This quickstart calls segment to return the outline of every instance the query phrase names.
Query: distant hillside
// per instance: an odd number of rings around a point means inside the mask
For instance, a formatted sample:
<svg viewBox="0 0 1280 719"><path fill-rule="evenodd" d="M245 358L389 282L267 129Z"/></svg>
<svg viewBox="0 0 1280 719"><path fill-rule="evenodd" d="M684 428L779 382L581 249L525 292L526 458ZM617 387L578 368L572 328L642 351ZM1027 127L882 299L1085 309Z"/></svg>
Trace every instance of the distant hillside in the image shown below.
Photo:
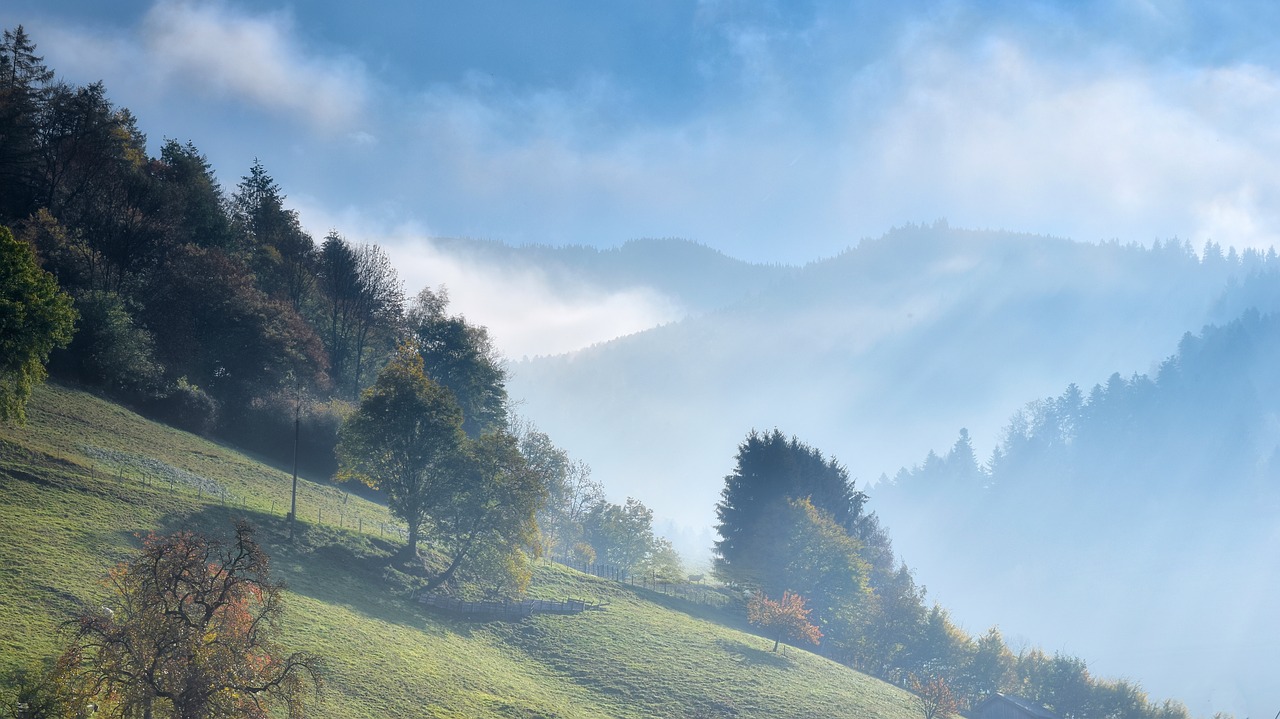
<svg viewBox="0 0 1280 719"><path fill-rule="evenodd" d="M988 439L1026 398L1051 392L1071 381L1089 385L1117 371L1143 371L1175 349L1178 336L1205 323L1225 306L1224 293L1270 263L1260 254L1213 256L1203 263L1187 245L1171 242L1152 249L997 232L959 230L940 226L903 228L785 276L723 308L565 356L515 363L509 388L539 424L591 464L613 494L644 496L659 514L696 527L710 526L712 509L737 443L752 428L780 428L837 455L863 483L916 461L932 448L948 446L961 425Z"/></svg>
<svg viewBox="0 0 1280 719"><path fill-rule="evenodd" d="M571 288L583 285L618 290L637 286L655 290L689 312L698 313L730 305L798 274L797 268L752 264L734 259L704 245L682 239L640 239L628 241L617 248L604 249L582 246L553 247L542 245L513 246L494 241L449 238L431 240L436 249L453 257L499 270L533 268L545 274L552 285Z"/></svg>
<svg viewBox="0 0 1280 719"><path fill-rule="evenodd" d="M1280 574L1273 561L1280 544L1280 374L1280 315L1248 310L1236 320L1184 335L1176 351L1149 374L1115 375L1087 389L1071 385L1059 394L1030 403L1012 417L990 459L981 463L964 437L873 490L873 499L900 549L928 578L939 599L973 621L1001 621L1006 630L1064 643L1083 656L1107 658L1104 669L1133 671L1153 693L1176 691L1196 706L1199 699L1243 715L1256 715L1274 705L1273 646L1262 638L1280 634L1274 599L1280 592ZM1278 284L1276 275L1258 275L1238 288L1264 307L1270 304L1256 289ZM1236 295L1223 306L1240 305Z"/></svg>
<svg viewBox="0 0 1280 719"><path fill-rule="evenodd" d="M0 426L0 492L6 512L0 537L0 675L58 650L60 625L84 602L110 601L101 580L107 569L138 545L139 533L187 528L226 534L231 516L246 516L258 525L276 576L288 581L285 642L327 657L331 669L326 702L314 716L360 719L390 717L508 718L513 717L871 717L905 719L916 716L909 694L804 651L768 652L771 642L735 628L735 615L590 577L548 563L537 568L532 595L547 598L577 597L608 603L606 610L572 617L540 616L521 623L472 623L448 619L425 610L389 585L382 569L397 544L381 537L384 508L321 484L302 481L298 514L308 521L297 543L289 543L282 515L288 499L289 475L224 447L145 420L128 411L79 392L49 385L34 393L27 427Z"/></svg>

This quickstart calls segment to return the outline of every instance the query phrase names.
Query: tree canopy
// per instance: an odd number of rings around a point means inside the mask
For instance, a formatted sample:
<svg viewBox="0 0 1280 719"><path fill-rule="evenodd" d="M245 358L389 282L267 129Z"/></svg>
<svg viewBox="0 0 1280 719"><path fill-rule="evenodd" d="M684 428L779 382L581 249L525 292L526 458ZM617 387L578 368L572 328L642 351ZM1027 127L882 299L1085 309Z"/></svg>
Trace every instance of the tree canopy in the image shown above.
<svg viewBox="0 0 1280 719"><path fill-rule="evenodd" d="M338 442L339 478L359 481L386 492L391 511L408 525L407 556L416 554L421 526L448 498L463 438L461 412L446 390L425 375L421 356L415 344L405 343L380 373L373 386L363 394L358 410L342 425Z"/></svg>
<svg viewBox="0 0 1280 719"><path fill-rule="evenodd" d="M764 435L753 430L739 447L734 472L727 477L716 510L720 538L716 543L715 569L726 579L754 587L764 586L783 574L787 563L785 537L791 528L780 520L791 500L807 499L848 533L855 533L861 518L865 495L856 490L842 465L794 437L788 439L776 429Z"/></svg>
<svg viewBox="0 0 1280 719"><path fill-rule="evenodd" d="M266 718L272 705L282 705L290 717L303 717L309 683L319 693L322 669L319 658L304 652L286 652L277 641L284 609L282 587L269 578L269 559L254 539L252 527L242 521L236 525L234 540L229 544L189 531L146 538L138 555L114 568L108 577L114 594L106 606L79 615L75 639L61 662L85 696L98 698L106 717L170 717L177 719Z"/></svg>
<svg viewBox="0 0 1280 719"><path fill-rule="evenodd" d="M77 314L73 307L71 298L59 288L53 276L39 267L32 248L16 239L7 227L0 227L0 420L25 420L25 404L34 386L46 377L45 363L51 351L70 342Z"/></svg>

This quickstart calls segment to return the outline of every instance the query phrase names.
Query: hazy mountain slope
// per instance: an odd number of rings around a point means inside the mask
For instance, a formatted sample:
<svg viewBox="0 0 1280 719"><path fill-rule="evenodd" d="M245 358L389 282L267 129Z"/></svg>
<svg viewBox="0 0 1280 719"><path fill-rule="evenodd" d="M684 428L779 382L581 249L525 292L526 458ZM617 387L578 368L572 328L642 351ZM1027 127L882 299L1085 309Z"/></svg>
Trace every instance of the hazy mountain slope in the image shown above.
<svg viewBox="0 0 1280 719"><path fill-rule="evenodd" d="M1185 247L1174 243L1156 250L996 232L973 232L937 226L903 228L803 270L729 307L568 355L515 363L509 390L546 431L589 463L615 496L640 495L663 516L705 528L737 445L750 429L777 427L839 457L863 482L915 461L931 448L948 447L962 425L988 438L1026 398L1051 392L1071 381L1092 385L1117 369L1143 370L1172 351L1184 330L1202 325L1239 266L1201 264Z"/></svg>
<svg viewBox="0 0 1280 719"><path fill-rule="evenodd" d="M1099 661L1102 673L1125 669L1157 694L1174 691L1192 703L1254 716L1269 712L1274 704L1274 647L1259 638L1280 635L1274 598L1280 591L1278 512L1280 505L1280 315L1248 311L1237 320L1183 338L1176 353L1149 376L1118 377L1079 393L1072 387L1057 396L1031 404L1011 421L996 462L984 472L965 459L966 452L942 453L873 492L873 498L896 541L944 603L972 622L993 623Z"/></svg>
<svg viewBox="0 0 1280 719"><path fill-rule="evenodd" d="M737 629L732 615L590 577L550 564L538 567L532 593L545 598L581 597L609 603L607 610L570 617L541 616L518 624L461 622L430 613L388 587L383 574L387 558L399 545L379 537L384 508L303 479L298 515L325 520L323 528L306 521L297 543L289 542L282 516L288 495L290 475L221 446L155 423L80 392L49 385L33 394L27 427L0 425L0 494L6 514L0 528L0 674L57 651L62 638L57 629L83 602L110 603L110 595L100 580L108 568L138 545L138 533L179 528L228 533L230 516L249 516L271 558L273 575L288 582L284 643L325 656L331 669L326 703L307 715L338 718L443 717L474 719L486 717L869 717L907 719L918 714L907 693L799 649L772 655L769 641Z"/></svg>

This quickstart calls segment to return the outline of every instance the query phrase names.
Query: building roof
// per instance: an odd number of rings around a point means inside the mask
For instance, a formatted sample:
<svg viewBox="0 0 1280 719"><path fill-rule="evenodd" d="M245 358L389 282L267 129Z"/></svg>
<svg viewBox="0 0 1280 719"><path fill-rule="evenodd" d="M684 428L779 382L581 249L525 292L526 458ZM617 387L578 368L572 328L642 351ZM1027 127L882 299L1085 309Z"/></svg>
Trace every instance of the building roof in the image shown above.
<svg viewBox="0 0 1280 719"><path fill-rule="evenodd" d="M1031 717L1038 719L1059 719L1057 715L1043 706L1031 700L1021 697L996 693L981 703L975 708L975 712L980 714L987 705L997 702L1003 702L1013 705Z"/></svg>

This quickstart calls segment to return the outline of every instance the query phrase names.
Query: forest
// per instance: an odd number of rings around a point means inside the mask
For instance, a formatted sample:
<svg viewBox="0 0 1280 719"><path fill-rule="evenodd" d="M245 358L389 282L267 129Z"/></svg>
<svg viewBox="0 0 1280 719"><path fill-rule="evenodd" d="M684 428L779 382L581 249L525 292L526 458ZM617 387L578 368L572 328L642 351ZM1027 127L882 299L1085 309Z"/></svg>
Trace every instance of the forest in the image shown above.
<svg viewBox="0 0 1280 719"><path fill-rule="evenodd" d="M56 326L34 350L58 382L80 386L193 433L207 434L287 465L377 491L408 530L399 568L424 590L514 596L526 589L533 557L559 554L679 581L686 572L669 542L653 534L653 513L638 498L612 504L589 468L512 410L504 361L485 328L452 311L443 287L407 293L384 249L331 232L318 242L306 233L268 169L255 162L228 192L194 143L165 138L154 158L131 112L112 103L103 84L76 87L57 80L21 26L4 32L0 52L0 224L13 231L6 252L29 252L62 292L43 285ZM1014 652L995 626L975 638L956 625L897 555L873 505L842 465L795 436L753 429L741 443L717 505L716 578L741 597L737 610L780 640L810 644L822 655L904 687L956 696L955 708L973 706L994 692L1026 695L1066 717L1188 717L1190 711L1175 701L1150 700L1136 683L1093 676L1081 658L1027 647ZM1155 378L1114 379L1086 396L1075 386L1018 414L989 464L981 467L964 432L953 450L897 477L900 490L942 482L953 495L936 495L939 521L983 491L1019 507L1018 480L1034 466L1072 463L1060 486L1064 502L1094 481L1113 490L1124 477L1160 472L1171 483L1186 482L1195 458L1151 451L1142 466L1103 465L1113 443L1157 442L1164 430L1156 423L1137 425L1125 419L1139 413L1196 423L1184 431L1232 433L1252 420L1159 410L1230 392L1244 403L1265 401L1207 376L1201 368L1226 357L1240 365L1220 378L1265 376L1274 320L1253 315L1198 337L1189 335ZM19 422L30 384L44 371L28 362L4 366L8 417ZM1278 450L1259 436L1251 454L1229 451L1234 469L1271 468ZM419 561L419 541L431 546L431 560Z"/></svg>

